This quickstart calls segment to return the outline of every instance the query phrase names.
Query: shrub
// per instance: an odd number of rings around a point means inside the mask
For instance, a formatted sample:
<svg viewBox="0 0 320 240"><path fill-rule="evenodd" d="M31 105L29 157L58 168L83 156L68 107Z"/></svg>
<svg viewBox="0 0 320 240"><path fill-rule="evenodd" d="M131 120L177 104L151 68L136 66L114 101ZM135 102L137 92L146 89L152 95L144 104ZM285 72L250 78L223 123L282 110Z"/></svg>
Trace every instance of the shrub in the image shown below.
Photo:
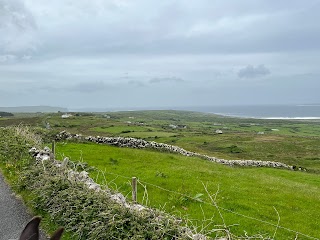
<svg viewBox="0 0 320 240"><path fill-rule="evenodd" d="M142 210L136 210L130 207L126 207L114 201L111 197L109 189L97 191L88 188L84 183L68 179L68 167L57 167L54 162L50 161L36 162L28 153L28 149L34 146L41 147L41 142L38 136L27 128L18 128L12 128L0 129L0 157L1 165L5 164L6 171L9 171L16 175L14 183L14 188L19 191L27 192L31 206L42 214L49 215L53 222L65 227L67 233L71 234L76 239L185 239L189 239L194 236L190 229L185 227L186 223L183 221L158 210L146 208ZM77 163L73 163L74 170L78 170L79 168ZM80 170L85 169L86 165L81 165Z"/></svg>
<svg viewBox="0 0 320 240"><path fill-rule="evenodd" d="M56 223L65 227L67 232L71 232L76 239L188 239L183 222L156 210L151 209L139 211L124 207L112 200L106 192L102 191L98 192L88 189L83 183L68 180L66 172L61 169L56 167L51 162L46 162L44 166L40 163L33 165L27 170L23 174L18 184L21 188L25 188L33 193L37 197L32 200L33 208L40 209L49 213Z"/></svg>

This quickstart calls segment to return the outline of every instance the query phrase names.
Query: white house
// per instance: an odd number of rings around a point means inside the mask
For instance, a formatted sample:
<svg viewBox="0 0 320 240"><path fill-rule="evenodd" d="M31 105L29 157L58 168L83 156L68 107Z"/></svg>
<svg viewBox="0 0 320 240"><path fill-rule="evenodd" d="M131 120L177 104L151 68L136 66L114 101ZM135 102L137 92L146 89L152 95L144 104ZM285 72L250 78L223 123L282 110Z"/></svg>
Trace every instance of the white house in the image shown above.
<svg viewBox="0 0 320 240"><path fill-rule="evenodd" d="M64 114L60 117L63 118L67 118L72 117L72 115L67 113L65 114Z"/></svg>

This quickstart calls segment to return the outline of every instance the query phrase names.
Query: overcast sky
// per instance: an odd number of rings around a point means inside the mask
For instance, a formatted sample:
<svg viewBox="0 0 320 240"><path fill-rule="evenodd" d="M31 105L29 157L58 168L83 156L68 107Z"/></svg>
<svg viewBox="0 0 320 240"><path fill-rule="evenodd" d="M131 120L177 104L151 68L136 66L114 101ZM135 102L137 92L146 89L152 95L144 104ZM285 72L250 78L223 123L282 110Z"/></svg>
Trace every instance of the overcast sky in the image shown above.
<svg viewBox="0 0 320 240"><path fill-rule="evenodd" d="M217 105L262 104L297 104L320 103L320 0L160 0L56 0L52 1L38 0L0 0L0 106L52 105L71 108L102 107L159 107Z"/></svg>

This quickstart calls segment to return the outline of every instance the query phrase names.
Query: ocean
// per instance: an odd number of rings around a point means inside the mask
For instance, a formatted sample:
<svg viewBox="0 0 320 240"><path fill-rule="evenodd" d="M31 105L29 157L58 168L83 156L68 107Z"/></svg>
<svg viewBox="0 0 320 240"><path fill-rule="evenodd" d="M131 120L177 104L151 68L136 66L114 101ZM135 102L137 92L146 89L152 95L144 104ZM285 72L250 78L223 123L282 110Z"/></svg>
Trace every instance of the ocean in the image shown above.
<svg viewBox="0 0 320 240"><path fill-rule="evenodd" d="M273 119L320 119L320 104L318 105L262 105L240 106L217 106L195 107L187 107L180 110L188 110L201 112L212 113L226 116L230 116L248 118Z"/></svg>

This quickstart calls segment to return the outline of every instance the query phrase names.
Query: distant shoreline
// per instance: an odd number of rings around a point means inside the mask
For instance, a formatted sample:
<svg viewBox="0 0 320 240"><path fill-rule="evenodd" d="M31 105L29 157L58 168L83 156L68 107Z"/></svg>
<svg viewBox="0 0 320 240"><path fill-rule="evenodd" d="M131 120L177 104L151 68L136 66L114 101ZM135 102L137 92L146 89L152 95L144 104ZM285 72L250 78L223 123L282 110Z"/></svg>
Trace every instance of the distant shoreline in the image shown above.
<svg viewBox="0 0 320 240"><path fill-rule="evenodd" d="M266 118L261 118L264 119L271 119L278 120L276 119L283 120L320 120L320 117L268 117Z"/></svg>
<svg viewBox="0 0 320 240"><path fill-rule="evenodd" d="M251 116L237 115L221 113L211 112L206 112L208 113L222 116L229 117L240 118L251 119L255 119L278 120L320 120L320 116L318 117L312 117L314 116L306 117L265 117Z"/></svg>
<svg viewBox="0 0 320 240"><path fill-rule="evenodd" d="M245 116L236 115L220 113L210 112L206 112L208 113L222 116L229 117L237 118L252 119L257 119L274 120L320 120L320 117L263 117Z"/></svg>
<svg viewBox="0 0 320 240"><path fill-rule="evenodd" d="M70 109L57 107L45 106L6 107L0 107L0 111L16 113L19 112L26 112L30 113L37 112L104 112L127 111L167 110L190 111L214 114L229 117L241 118L256 119L285 120L320 120L320 104L315 105L264 105L220 106L200 106L170 107L154 107L138 108L140 107L132 108L88 108Z"/></svg>
<svg viewBox="0 0 320 240"><path fill-rule="evenodd" d="M227 106L197 107L183 108L183 110L189 110L220 115L228 117L244 118L259 119L287 120L320 120L320 105L305 106L289 105L259 105L261 106L255 105L257 106Z"/></svg>

